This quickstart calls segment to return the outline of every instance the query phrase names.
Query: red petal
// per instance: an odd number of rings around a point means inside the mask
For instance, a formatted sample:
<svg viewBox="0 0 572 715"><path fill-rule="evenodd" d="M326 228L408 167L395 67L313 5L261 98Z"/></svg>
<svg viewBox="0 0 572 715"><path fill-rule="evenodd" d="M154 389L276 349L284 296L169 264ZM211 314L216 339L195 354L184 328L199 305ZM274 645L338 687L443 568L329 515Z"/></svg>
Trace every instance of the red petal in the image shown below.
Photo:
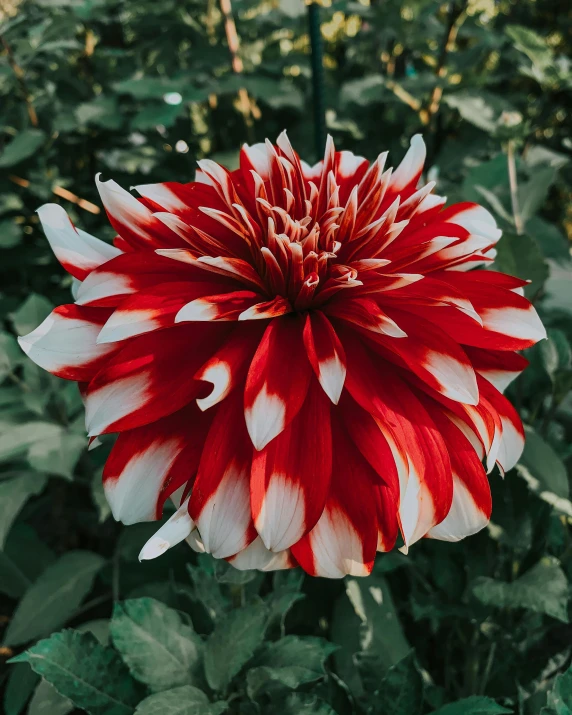
<svg viewBox="0 0 572 715"><path fill-rule="evenodd" d="M24 351L36 364L61 378L83 382L88 381L102 368L118 349L113 345L101 345L97 343L99 333L110 313L108 309L90 308L70 304L57 307L34 331L17 339Z"/></svg>
<svg viewBox="0 0 572 715"><path fill-rule="evenodd" d="M123 432L118 438L107 460L103 475L105 493L115 519L127 524L159 519L168 496L189 481L194 480L210 419L199 412L195 405L191 405L167 417L145 426Z"/></svg>
<svg viewBox="0 0 572 715"><path fill-rule="evenodd" d="M333 471L330 492L323 513L313 529L292 547L293 555L308 574L330 578L341 578L346 575L365 576L371 572L377 546L377 516L372 484L378 477L347 436L344 429L335 421L333 425L333 462L335 466Z"/></svg>
<svg viewBox="0 0 572 715"><path fill-rule="evenodd" d="M302 324L299 316L285 316L273 320L267 328L252 362L247 378L244 401L246 423L251 440L257 450L261 450L289 424L299 411L305 399L311 375L311 370L302 339Z"/></svg>
<svg viewBox="0 0 572 715"><path fill-rule="evenodd" d="M310 363L323 389L333 403L337 405L344 385L346 371L346 361L344 349L331 323L321 311L313 311L307 314L303 335L304 343Z"/></svg>
<svg viewBox="0 0 572 715"><path fill-rule="evenodd" d="M249 480L252 450L245 426L240 393L235 393L227 398L218 408L206 440L198 472L189 503L189 513L197 524L205 550L216 558L225 558L235 555L250 544L257 536L252 521L250 505Z"/></svg>
<svg viewBox="0 0 572 715"><path fill-rule="evenodd" d="M328 492L332 467L332 449L330 427L329 401L313 379L304 404L298 414L286 428L262 450L254 454L250 483L252 512L256 528L265 546L272 551L281 551L290 547L314 526L322 513ZM313 434L311 448L308 448L308 436Z"/></svg>
<svg viewBox="0 0 572 715"><path fill-rule="evenodd" d="M196 398L201 390L201 383L193 379L194 372L218 346L227 333L217 325L205 325L200 327L178 326L165 331L159 340L152 334L133 338L90 382L86 395L86 424L90 435L117 432L145 425L178 410Z"/></svg>

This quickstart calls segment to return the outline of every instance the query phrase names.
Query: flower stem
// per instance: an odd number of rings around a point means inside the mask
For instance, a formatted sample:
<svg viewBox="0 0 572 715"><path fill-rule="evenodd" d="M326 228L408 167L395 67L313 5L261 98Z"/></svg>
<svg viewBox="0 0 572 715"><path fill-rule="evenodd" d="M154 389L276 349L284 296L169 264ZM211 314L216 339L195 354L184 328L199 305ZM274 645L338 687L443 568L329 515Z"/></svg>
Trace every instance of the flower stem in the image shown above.
<svg viewBox="0 0 572 715"><path fill-rule="evenodd" d="M323 47L320 24L319 4L315 0L311 0L308 5L308 16L311 51L312 84L313 104L314 136L317 161L323 156L326 138L325 106L324 95Z"/></svg>

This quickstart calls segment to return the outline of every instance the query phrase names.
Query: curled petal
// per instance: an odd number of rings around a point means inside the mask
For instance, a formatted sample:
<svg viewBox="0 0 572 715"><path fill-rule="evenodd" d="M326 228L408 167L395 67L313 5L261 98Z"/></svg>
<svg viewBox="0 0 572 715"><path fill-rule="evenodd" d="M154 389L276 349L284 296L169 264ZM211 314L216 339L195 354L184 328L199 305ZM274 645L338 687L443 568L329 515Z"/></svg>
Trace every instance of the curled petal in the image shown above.
<svg viewBox="0 0 572 715"><path fill-rule="evenodd" d="M96 238L85 232L75 228L64 209L56 204L45 204L37 210L39 218L47 238L54 253L61 264L71 275L81 281L94 269L122 253L119 249Z"/></svg>

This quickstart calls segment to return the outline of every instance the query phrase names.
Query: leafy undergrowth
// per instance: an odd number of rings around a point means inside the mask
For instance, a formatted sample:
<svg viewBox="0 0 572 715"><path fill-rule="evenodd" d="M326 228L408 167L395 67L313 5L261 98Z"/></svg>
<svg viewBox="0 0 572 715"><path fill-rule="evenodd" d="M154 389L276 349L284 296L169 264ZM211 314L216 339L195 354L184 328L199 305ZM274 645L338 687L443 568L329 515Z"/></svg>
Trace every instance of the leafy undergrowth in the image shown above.
<svg viewBox="0 0 572 715"><path fill-rule="evenodd" d="M527 446L519 465L503 479L491 473L494 509L490 527L458 545L425 540L404 554L380 555L371 578L334 581L304 578L298 570L273 574L243 573L180 545L155 561L139 563L136 556L157 525L119 526L111 517L101 486L101 471L110 442L87 454L82 402L75 386L44 373L21 353L15 338L35 328L57 303L69 302L70 282L52 256L34 212L45 201L61 201L76 225L105 239L111 238L93 182L96 170L126 186L155 181L189 181L197 159L209 156L233 168L240 143L273 139L284 127L305 159L315 159L309 109L312 102L306 10L301 0L233 0L245 75L233 75L222 15L215 0L27 0L0 3L0 600L2 709L6 715L57 715L85 711L93 715L429 715L572 715L570 596L572 553L569 471L572 460L572 269L566 233L572 234L569 116L571 11L550 1L337 0L321 10L325 55L326 120L337 146L372 158L388 148L395 165L412 134L423 131L428 147L428 177L450 201L478 201L492 211L503 231L495 266L531 281L526 290L547 326L549 338L526 353L531 366L507 391L527 426ZM248 90L248 107L236 100L239 86Z"/></svg>

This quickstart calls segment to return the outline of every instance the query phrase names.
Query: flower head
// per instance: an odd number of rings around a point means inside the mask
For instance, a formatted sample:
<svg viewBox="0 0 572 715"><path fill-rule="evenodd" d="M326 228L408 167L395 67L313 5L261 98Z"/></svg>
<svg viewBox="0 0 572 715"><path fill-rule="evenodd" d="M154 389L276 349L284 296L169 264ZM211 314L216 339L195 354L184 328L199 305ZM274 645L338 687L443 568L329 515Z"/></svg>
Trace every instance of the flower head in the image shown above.
<svg viewBox="0 0 572 715"><path fill-rule="evenodd" d="M424 536L455 541L480 530L490 518L491 498L486 470L512 468L520 456L525 436L519 418L501 391L527 364L517 352L546 336L533 306L521 295L524 281L486 269L501 233L489 212L473 202L444 207L446 199L432 194L433 183L418 187L425 157L424 141L418 135L396 170L385 169L386 153L372 163L347 151L337 152L329 138L323 161L312 168L300 160L283 132L276 142L243 147L238 170L230 172L210 160L200 161L196 182L137 186L138 199L110 180L97 185L116 236L113 247L75 228L61 207L47 204L38 213L56 256L77 281L75 304L60 306L20 344L34 361L56 375L79 382L85 402L88 435L120 433L104 470L104 488L115 518L127 524L159 518L169 496L179 510L144 547L141 558L151 558L186 538L194 548L229 560L238 568L278 569L300 564L308 573L328 577L369 574L377 551L391 550L400 531L406 548Z"/></svg>

